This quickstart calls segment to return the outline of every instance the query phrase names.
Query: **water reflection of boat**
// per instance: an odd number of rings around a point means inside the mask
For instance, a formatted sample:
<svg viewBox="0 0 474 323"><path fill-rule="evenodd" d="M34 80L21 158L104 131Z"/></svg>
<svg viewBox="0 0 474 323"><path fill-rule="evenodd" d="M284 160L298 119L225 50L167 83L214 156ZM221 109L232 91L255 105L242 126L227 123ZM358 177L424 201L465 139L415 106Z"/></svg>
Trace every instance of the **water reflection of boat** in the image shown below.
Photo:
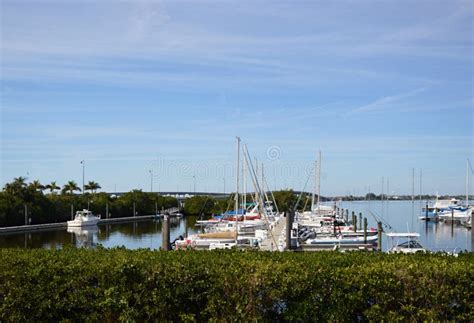
<svg viewBox="0 0 474 323"><path fill-rule="evenodd" d="M76 239L76 246L79 247L92 247L96 245L94 241L94 236L97 236L99 229L97 226L89 226L87 227L68 227L67 230L68 233L73 233Z"/></svg>

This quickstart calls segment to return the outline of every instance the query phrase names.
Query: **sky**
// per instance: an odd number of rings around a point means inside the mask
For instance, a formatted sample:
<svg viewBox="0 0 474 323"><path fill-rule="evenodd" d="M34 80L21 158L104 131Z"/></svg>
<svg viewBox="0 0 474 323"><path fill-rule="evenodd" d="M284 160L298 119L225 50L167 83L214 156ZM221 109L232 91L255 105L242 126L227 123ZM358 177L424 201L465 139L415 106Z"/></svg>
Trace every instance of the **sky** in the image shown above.
<svg viewBox="0 0 474 323"><path fill-rule="evenodd" d="M236 135L246 144L254 164L262 165L270 189L304 189L320 149L322 153L321 172L321 195L380 193L383 189L393 194L411 194L413 168L415 172L415 192L464 195L466 188L467 158L474 164L473 1L157 1L16 1L1 0L0 74L1 186L19 176L45 183L56 181L61 184L74 179L81 186L84 159L85 181L95 180L107 191L127 191L135 188L158 191L228 191L235 190ZM473 173L469 171L471 193L474 189ZM312 179L305 189L311 190Z"/></svg>

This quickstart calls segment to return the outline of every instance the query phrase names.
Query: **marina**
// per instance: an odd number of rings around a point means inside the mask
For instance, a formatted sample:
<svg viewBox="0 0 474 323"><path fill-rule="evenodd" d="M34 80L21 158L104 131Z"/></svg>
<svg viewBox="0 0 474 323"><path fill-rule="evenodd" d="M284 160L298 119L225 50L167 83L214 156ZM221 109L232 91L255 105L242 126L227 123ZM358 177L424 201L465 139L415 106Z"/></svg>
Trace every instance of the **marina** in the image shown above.
<svg viewBox="0 0 474 323"><path fill-rule="evenodd" d="M27 232L22 228L10 228L9 232L5 232L4 228L0 229L0 247L39 248L60 248L68 246L94 248L101 245L107 248L124 247L131 249L148 248L156 250L161 248L163 238L162 233L163 219L155 219L153 215L142 217L132 217L121 219L109 219L112 221L99 223L95 229L68 231L65 223L30 227ZM376 228L378 222L370 216L371 212L382 216L390 224L390 228L384 228L385 232L411 232L420 234L418 240L423 247L430 251L436 252L443 251L449 252L472 251L474 242L471 230L460 225L441 222L425 221L418 219L418 213L412 213L412 201L365 201L363 202L340 202L341 206L368 215L368 228ZM282 217L272 229L271 233L260 231L260 250L271 251L283 250L286 246L286 218ZM199 218L195 216L186 216L182 218L170 218L170 243L180 237L185 237L202 232L202 227L198 225ZM320 250L332 250L334 245L319 246L308 245L302 245L301 250L309 251ZM367 250L377 250L376 246L369 244L365 245L361 243L353 246L347 245L341 248L353 250L362 247ZM390 247L389 240L384 234L382 238L382 251L388 251Z"/></svg>

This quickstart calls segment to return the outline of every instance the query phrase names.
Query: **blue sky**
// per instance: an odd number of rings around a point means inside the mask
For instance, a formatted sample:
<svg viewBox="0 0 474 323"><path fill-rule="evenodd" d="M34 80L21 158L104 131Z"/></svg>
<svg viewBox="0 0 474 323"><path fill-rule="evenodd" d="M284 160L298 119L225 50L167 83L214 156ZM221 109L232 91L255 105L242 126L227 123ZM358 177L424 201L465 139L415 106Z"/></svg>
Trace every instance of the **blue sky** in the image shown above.
<svg viewBox="0 0 474 323"><path fill-rule="evenodd" d="M368 189L380 193L382 176L393 194L411 193L412 168L416 169L419 192L419 170L423 168L423 192L465 193L466 158L473 160L473 21L474 5L471 1L142 1L1 1L1 185L20 175L46 182L82 181L81 159L86 161L86 180L97 180L104 189L122 191L134 188L150 189L150 169L154 169L154 190L192 190L195 176L198 191L222 191L225 179L227 192L234 184L235 136L240 136L259 163L263 162L270 187L302 189L318 150L323 150L322 194L365 193Z"/></svg>

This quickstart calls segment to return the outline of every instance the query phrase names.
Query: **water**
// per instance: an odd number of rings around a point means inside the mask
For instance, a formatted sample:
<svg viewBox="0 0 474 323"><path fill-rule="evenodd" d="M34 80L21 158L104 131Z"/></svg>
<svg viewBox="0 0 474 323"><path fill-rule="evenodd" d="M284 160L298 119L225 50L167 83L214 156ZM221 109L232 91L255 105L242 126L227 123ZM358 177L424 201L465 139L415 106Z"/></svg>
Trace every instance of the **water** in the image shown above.
<svg viewBox="0 0 474 323"><path fill-rule="evenodd" d="M89 228L61 228L52 230L0 235L0 247L44 248L61 248L66 246L85 247L95 247L101 245L107 248L118 247L124 246L129 249L147 248L154 249L159 249L162 244L162 220L141 220L133 222L103 224ZM197 233L199 229L195 225L197 217L188 217L183 219L175 218L170 218L170 239L172 241L181 235Z"/></svg>
<svg viewBox="0 0 474 323"><path fill-rule="evenodd" d="M364 217L367 217L369 228L377 226L376 221L372 215L380 217L389 225L384 227L385 232L416 232L420 234L420 243L426 248L432 251L444 251L465 250L472 251L474 242L473 237L470 230L459 225L455 225L418 220L422 213L422 207L427 202L420 203L420 201L384 201L355 201L353 202L342 202L339 206L350 211L354 211L358 217L360 211ZM384 235L382 246L383 250L388 249L388 240ZM349 217L352 217L350 212Z"/></svg>
<svg viewBox="0 0 474 323"><path fill-rule="evenodd" d="M93 247L100 244L108 248L122 246L131 249L144 248L159 249L162 241L161 231L162 222L158 220L146 220L133 222L101 225L94 229L77 229L70 233L64 228L47 231L23 233L18 234L0 235L0 247L53 248L61 248L65 246L88 247ZM433 251L438 251L442 250L451 251L455 249L472 251L473 242L470 230L460 226L441 223L426 222L418 219L421 214L421 206L419 201L392 201L388 202L372 201L363 202L341 202L340 207L363 214L368 220L369 227L376 227L376 221L372 216L370 212L384 219L390 226L383 228L387 231L400 232L417 232L421 234L420 241L423 246ZM193 234L199 230L195 225L197 217L188 217L183 219L172 218L170 225L170 235L172 241L180 235ZM387 250L388 242L384 235L383 242L383 249Z"/></svg>

